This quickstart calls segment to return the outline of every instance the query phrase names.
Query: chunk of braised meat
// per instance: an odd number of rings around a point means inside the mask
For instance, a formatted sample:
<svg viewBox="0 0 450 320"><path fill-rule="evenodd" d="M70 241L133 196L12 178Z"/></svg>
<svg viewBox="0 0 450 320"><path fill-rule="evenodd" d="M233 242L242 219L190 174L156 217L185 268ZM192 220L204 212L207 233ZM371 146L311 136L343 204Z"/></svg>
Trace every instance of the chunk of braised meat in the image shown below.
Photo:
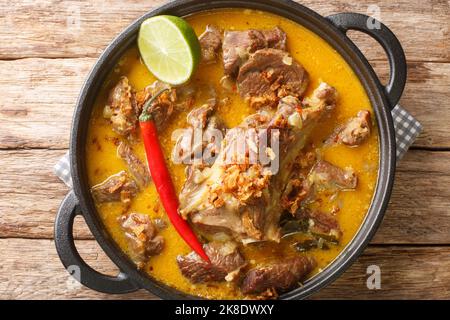
<svg viewBox="0 0 450 320"><path fill-rule="evenodd" d="M209 117L211 115L215 108L215 104L216 103L212 102L210 103L206 103L200 107L193 109L187 116L187 123L191 125L194 128L198 128L202 129L205 128Z"/></svg>
<svg viewBox="0 0 450 320"><path fill-rule="evenodd" d="M141 268L146 261L152 256L159 254L164 249L164 241L163 237L157 234L158 230L148 215L137 213L131 213L129 214L123 215L118 218L120 224L125 233L127 239L129 252L134 262Z"/></svg>
<svg viewBox="0 0 450 320"><path fill-rule="evenodd" d="M263 30L261 31L264 37L267 42L267 47L281 50L286 51L286 39L287 41L286 33L279 27L275 27L275 28L267 30Z"/></svg>
<svg viewBox="0 0 450 320"><path fill-rule="evenodd" d="M308 223L308 231L312 234L319 237L331 242L339 242L342 236L342 232L339 225L337 218L333 215L317 210L303 210L302 212L298 213L297 218L301 220L307 219Z"/></svg>
<svg viewBox="0 0 450 320"><path fill-rule="evenodd" d="M211 262L211 263L206 262L194 252L192 252L185 256L178 255L177 260L178 265L182 274L192 282L196 283L214 281L231 281L235 279L241 270L246 264L245 260L238 250L236 243L232 242L211 242L204 245L204 249Z"/></svg>
<svg viewBox="0 0 450 320"><path fill-rule="evenodd" d="M182 133L177 139L172 152L172 157L178 162L186 164L204 165L209 166L214 162L215 158L219 151L220 147L223 125L216 117L210 117L215 108L215 99L210 99L210 101L198 108L192 110L187 117L187 121L191 126L191 127L184 129Z"/></svg>
<svg viewBox="0 0 450 320"><path fill-rule="evenodd" d="M156 94L163 89L169 89L169 90L160 95L151 105L149 108L149 112L150 112L156 125L159 130L163 129L167 124L169 119L175 111L175 107L177 100L177 94L176 89L170 87L169 85L159 81L155 81L152 85L147 87L144 92L147 94L143 94L145 98L139 101L139 105L143 105L147 99Z"/></svg>
<svg viewBox="0 0 450 320"><path fill-rule="evenodd" d="M241 31L225 31L222 49L223 47L223 58L225 75L236 76L241 65L249 58L250 54L260 49L267 48L273 48L282 50L286 50L286 33L278 27L268 30L255 30L253 29Z"/></svg>
<svg viewBox="0 0 450 320"><path fill-rule="evenodd" d="M150 174L147 167L137 156L133 151L129 144L125 142L121 142L117 149L117 155L125 161L131 173L134 177L141 188L148 186L151 179Z"/></svg>
<svg viewBox="0 0 450 320"><path fill-rule="evenodd" d="M250 205L240 208L242 225L246 233L251 239L258 240L262 240L264 235L265 211L265 202L260 198Z"/></svg>
<svg viewBox="0 0 450 320"><path fill-rule="evenodd" d="M294 287L301 281L315 268L316 264L315 260L312 258L304 256L299 256L295 257L289 258L283 261L260 267L257 267L249 271L242 282L241 289L244 294L257 294L265 291L268 289L274 289L281 292L286 291Z"/></svg>
<svg viewBox="0 0 450 320"><path fill-rule="evenodd" d="M201 52L202 62L207 63L211 63L216 62L222 42L222 32L214 25L207 25L205 31L199 36L199 40L201 48Z"/></svg>
<svg viewBox="0 0 450 320"><path fill-rule="evenodd" d="M209 208L205 210L198 211L191 214L190 219L192 223L196 228L200 232L209 236L214 235L219 233L229 239L235 234L239 235L244 234L244 236L246 231L242 224L241 216L227 209L226 211L224 207L218 208Z"/></svg>
<svg viewBox="0 0 450 320"><path fill-rule="evenodd" d="M129 82L127 77L122 77L116 85L112 89L109 94L106 106L104 108L103 113L104 117L110 119L113 131L123 136L126 136L135 131L137 127L138 113L137 115L138 110L135 102L135 95Z"/></svg>
<svg viewBox="0 0 450 320"><path fill-rule="evenodd" d="M340 168L324 160L319 160L314 166L309 176L312 182L316 187L323 188L353 189L357 188L358 179L355 173L351 169L345 170Z"/></svg>
<svg viewBox="0 0 450 320"><path fill-rule="evenodd" d="M337 135L337 140L348 146L358 146L362 144L370 136L371 130L371 115L369 111L365 110L360 110L356 117L351 118Z"/></svg>
<svg viewBox="0 0 450 320"><path fill-rule="evenodd" d="M322 106L328 109L333 109L336 105L338 98L338 94L337 90L333 87L322 81L310 97L305 97L302 102L305 108Z"/></svg>
<svg viewBox="0 0 450 320"><path fill-rule="evenodd" d="M272 107L276 105L280 98L287 96L299 97L303 95L309 82L309 76L305 69L286 52L281 50L268 48L256 51L240 69L237 79L238 90L241 96L249 101L250 105L254 107L268 106Z"/></svg>
<svg viewBox="0 0 450 320"><path fill-rule="evenodd" d="M91 193L94 198L96 202L100 203L109 202L116 202L121 201L124 203L129 203L132 197L136 195L138 191L138 187L136 183L124 170L118 173L109 177L101 183L96 185L91 188Z"/></svg>

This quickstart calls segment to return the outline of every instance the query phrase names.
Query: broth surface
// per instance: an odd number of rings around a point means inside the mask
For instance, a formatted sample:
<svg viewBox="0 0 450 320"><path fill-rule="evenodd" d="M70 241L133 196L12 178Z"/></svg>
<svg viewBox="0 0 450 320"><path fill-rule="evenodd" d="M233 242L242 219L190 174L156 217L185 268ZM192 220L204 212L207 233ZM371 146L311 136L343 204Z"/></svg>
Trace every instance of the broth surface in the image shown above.
<svg viewBox="0 0 450 320"><path fill-rule="evenodd" d="M199 36L204 31L207 24L214 24L225 30L267 29L279 26L287 33L288 49L293 58L302 64L310 75L307 97L321 80L337 88L339 95L337 107L332 117L320 123L311 135L313 144L320 145L336 126L343 123L362 109L373 110L363 87L352 70L340 55L325 41L309 30L287 19L268 13L249 10L230 9L196 14L186 18ZM324 208L331 208L337 204L341 207L338 218L343 235L339 244L331 246L329 250L314 249L306 254L315 256L318 265L314 273L320 272L340 253L354 236L361 224L370 205L377 179L379 158L378 132L375 126L369 140L355 149L341 144L322 149L323 159L343 168L352 167L358 176L359 182L356 191L340 192L335 200L323 203ZM121 170L127 170L125 163L117 156L114 141L122 138L111 130L110 122L102 117L102 113L109 91L121 76L127 76L135 90L141 90L156 80L142 63L137 48L133 47L127 51L108 78L98 96L92 116L86 145L87 151L87 167L90 186L97 184ZM180 273L176 263L177 254L186 254L191 251L171 225L160 233L165 238L165 248L161 254L150 258L145 270L153 277L184 292L206 298L243 298L242 294L229 283L193 284ZM236 126L248 115L256 112L236 93L225 93L219 82L223 74L223 67L220 61L214 64L200 65L192 80L196 84L213 84L220 99L229 96L232 102L224 107L218 107L216 113L228 127ZM280 244L268 243L243 246L242 253L250 264L257 264L267 259L282 258L288 255L297 254L291 245L301 236L283 238ZM184 165L173 164L170 157L174 142L171 138L173 130L186 127L186 111L173 116L164 132L160 132L160 139L176 189L179 192L185 180ZM99 215L113 238L124 251L128 251L126 240L117 219L124 211L122 203L106 203L97 205ZM165 212L160 203L154 185L150 185L132 200L130 211L148 214L153 218L165 217ZM142 142L133 147L139 157L144 161L145 157ZM201 94L194 106L199 106L203 103Z"/></svg>

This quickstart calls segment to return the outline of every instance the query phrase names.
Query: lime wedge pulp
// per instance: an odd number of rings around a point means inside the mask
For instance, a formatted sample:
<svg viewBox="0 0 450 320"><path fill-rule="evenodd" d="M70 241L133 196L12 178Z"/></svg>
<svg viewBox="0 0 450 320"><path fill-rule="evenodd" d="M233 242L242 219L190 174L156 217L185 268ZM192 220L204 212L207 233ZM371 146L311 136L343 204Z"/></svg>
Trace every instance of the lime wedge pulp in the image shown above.
<svg viewBox="0 0 450 320"><path fill-rule="evenodd" d="M200 45L197 37L191 26L183 19L175 16L162 15L149 18L141 24L137 42L143 62L156 78L171 85L179 85L188 81L193 74L197 66L200 59Z"/></svg>

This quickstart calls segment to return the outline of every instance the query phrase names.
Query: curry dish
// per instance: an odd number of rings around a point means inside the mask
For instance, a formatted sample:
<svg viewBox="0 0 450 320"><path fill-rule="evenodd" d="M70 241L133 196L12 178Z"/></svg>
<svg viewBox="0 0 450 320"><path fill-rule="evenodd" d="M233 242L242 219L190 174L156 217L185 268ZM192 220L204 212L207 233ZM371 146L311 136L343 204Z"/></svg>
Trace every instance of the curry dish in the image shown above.
<svg viewBox="0 0 450 320"><path fill-rule="evenodd" d="M371 203L377 180L379 157L378 133L371 105L363 87L350 67L330 45L311 31L291 21L269 13L242 9L228 9L195 14L186 18L199 37L202 59L190 82L174 88L157 80L142 63L137 47L129 48L111 72L98 95L92 115L86 144L88 176L93 197L102 221L114 240L141 269L160 282L191 295L213 299L273 298L300 285L325 268L341 253L357 232ZM168 220L149 172L137 122L144 103L162 88L168 89L150 105L166 160L180 203L179 214L188 221L202 243L211 263L204 262L182 239ZM253 152L261 150L266 161L250 162ZM200 141L193 136L198 129L204 135ZM236 161L240 149L244 150L242 161ZM263 139L268 144L260 149Z"/></svg>

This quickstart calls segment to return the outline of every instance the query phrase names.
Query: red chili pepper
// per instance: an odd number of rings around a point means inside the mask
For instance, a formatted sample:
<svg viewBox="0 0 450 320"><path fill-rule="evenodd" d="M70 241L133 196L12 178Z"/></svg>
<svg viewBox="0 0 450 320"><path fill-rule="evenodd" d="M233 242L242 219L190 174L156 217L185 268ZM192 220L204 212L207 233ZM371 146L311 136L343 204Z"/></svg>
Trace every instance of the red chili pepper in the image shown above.
<svg viewBox="0 0 450 320"><path fill-rule="evenodd" d="M163 89L147 101L139 118L139 122L145 148L149 168L161 201L168 216L171 222L177 231L187 244L201 257L206 261L211 262L204 251L202 245L199 241L187 222L178 214L179 202L169 172L166 165L163 152L160 145L156 127L151 114L147 110L153 102L157 98L168 89Z"/></svg>

